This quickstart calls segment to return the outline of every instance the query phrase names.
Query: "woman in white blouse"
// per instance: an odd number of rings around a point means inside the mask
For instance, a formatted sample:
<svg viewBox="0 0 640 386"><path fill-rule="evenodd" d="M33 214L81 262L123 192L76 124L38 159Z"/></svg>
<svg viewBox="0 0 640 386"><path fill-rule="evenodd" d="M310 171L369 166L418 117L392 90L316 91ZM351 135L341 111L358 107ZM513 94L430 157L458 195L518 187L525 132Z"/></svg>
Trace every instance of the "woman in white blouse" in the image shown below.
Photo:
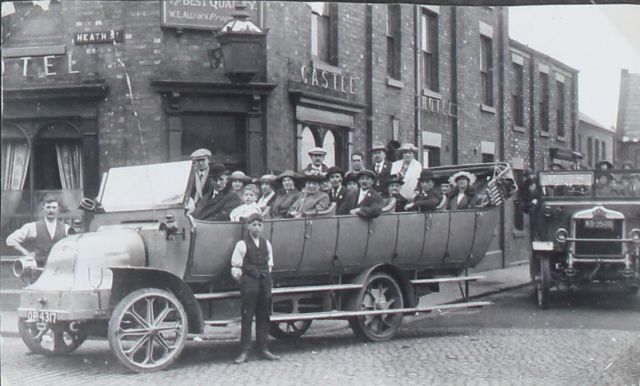
<svg viewBox="0 0 640 386"><path fill-rule="evenodd" d="M397 153L400 155L401 159L392 163L390 174L397 174L404 182L400 190L400 194L407 199L413 198L419 177L422 170L422 165L414 158L417 151L417 147L410 143L404 143L397 149Z"/></svg>

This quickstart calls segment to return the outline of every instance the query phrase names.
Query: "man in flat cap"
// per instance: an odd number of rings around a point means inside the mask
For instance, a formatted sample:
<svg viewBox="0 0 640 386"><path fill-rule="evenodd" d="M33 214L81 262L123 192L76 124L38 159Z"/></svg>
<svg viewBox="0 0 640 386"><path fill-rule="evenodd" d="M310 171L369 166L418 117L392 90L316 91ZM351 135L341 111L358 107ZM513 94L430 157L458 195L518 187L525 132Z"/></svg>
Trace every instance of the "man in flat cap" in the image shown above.
<svg viewBox="0 0 640 386"><path fill-rule="evenodd" d="M359 188L349 193L342 203L337 212L338 215L354 214L364 218L374 218L380 215L385 204L383 199L379 193L372 188L376 176L373 171L365 169L358 174L358 180Z"/></svg>
<svg viewBox="0 0 640 386"><path fill-rule="evenodd" d="M387 180L389 179L391 167L391 163L386 159L386 153L387 149L385 145L380 141L376 141L370 149L369 149L372 155L373 163L373 170L376 174L376 180L373 186L375 190L381 193L385 192L387 187Z"/></svg>
<svg viewBox="0 0 640 386"><path fill-rule="evenodd" d="M327 153L326 150L320 147L316 147L309 150L308 154L312 161L303 171L303 172L312 170L316 170L322 172L320 173L326 174L328 170L328 166L324 162L325 157Z"/></svg>
<svg viewBox="0 0 640 386"><path fill-rule="evenodd" d="M212 180L212 191L205 194L202 199L198 202L193 213L193 217L201 220L218 221L229 221L231 211L242 204L240 197L232 190L227 187L228 181L226 174L226 169L224 165L220 163L214 163L211 167L209 173Z"/></svg>
<svg viewBox="0 0 640 386"><path fill-rule="evenodd" d="M212 182L209 176L209 162L212 154L210 150L203 148L195 150L191 155L191 158L194 165L194 183L193 183L190 196L193 200L195 205L207 192L212 190Z"/></svg>

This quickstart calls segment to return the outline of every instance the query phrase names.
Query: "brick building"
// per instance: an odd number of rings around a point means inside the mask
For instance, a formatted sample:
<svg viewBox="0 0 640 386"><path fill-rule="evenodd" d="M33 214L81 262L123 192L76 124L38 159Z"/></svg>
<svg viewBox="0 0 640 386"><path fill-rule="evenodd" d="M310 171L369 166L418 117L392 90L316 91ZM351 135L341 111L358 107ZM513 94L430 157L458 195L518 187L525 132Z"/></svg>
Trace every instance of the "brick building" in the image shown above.
<svg viewBox="0 0 640 386"><path fill-rule="evenodd" d="M621 73L619 101L618 105L616 143L616 166L621 167L622 163L626 161L631 161L636 169L640 169L640 74L636 73L631 73L624 68Z"/></svg>
<svg viewBox="0 0 640 386"><path fill-rule="evenodd" d="M606 128L592 118L581 112L580 111L579 118L576 150L584 155L582 164L589 168L594 168L599 161L610 161L613 165L614 159L614 154L615 132Z"/></svg>
<svg viewBox="0 0 640 386"><path fill-rule="evenodd" d="M306 150L317 145L328 150L327 163L347 167L350 153L366 151L375 140L394 145L407 141L419 145L424 166L503 160L512 162L516 170L544 168L550 147L573 149L577 112L577 71L549 57L508 38L508 9L500 7L453 7L404 4L248 2L247 13L268 33L259 71L249 83L233 83L212 62L208 52L216 46L215 33L233 13L234 2L97 1L93 2L53 0L47 3L13 2L13 12L3 12L2 34L4 99L2 121L3 169L2 234L37 214L41 197L47 193L61 196L66 217L77 217L76 204L81 196L96 196L101 174L111 167L186 159L195 148L208 147L230 169L241 169L252 175L287 169L301 170L308 162ZM526 222L517 202L508 204L486 267L502 266L527 257Z"/></svg>

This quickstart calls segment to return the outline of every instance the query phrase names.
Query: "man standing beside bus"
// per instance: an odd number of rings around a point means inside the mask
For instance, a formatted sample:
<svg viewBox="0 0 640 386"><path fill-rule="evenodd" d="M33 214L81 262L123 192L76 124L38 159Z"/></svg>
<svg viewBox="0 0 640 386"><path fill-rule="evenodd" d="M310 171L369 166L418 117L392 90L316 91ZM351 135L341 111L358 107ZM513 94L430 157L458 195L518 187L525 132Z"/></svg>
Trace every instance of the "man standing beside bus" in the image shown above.
<svg viewBox="0 0 640 386"><path fill-rule="evenodd" d="M267 343L270 325L270 316L272 283L271 272L273 265L273 253L271 243L262 237L263 219L260 214L252 214L246 220L245 225L248 231L248 235L244 239L237 242L233 251L231 261L231 276L240 283L241 293L241 352L235 360L236 365L246 362L251 347L251 328L254 315L256 320L256 342L259 355L263 358L269 360L276 360L280 358L268 350Z"/></svg>
<svg viewBox="0 0 640 386"><path fill-rule="evenodd" d="M26 224L9 235L6 240L7 246L12 247L25 256L34 257L38 267L42 268L45 264L52 246L58 241L68 235L70 227L57 219L59 211L59 204L58 200L52 197L45 197L43 206L44 218L40 220ZM22 244L28 240L32 240L34 252L28 251Z"/></svg>

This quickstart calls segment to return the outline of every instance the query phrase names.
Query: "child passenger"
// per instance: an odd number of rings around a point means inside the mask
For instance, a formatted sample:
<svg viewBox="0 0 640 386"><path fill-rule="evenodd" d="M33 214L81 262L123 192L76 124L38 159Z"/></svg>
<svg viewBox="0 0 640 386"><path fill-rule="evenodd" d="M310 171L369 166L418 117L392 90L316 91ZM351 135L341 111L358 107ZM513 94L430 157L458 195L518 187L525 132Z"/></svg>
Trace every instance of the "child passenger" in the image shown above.
<svg viewBox="0 0 640 386"><path fill-rule="evenodd" d="M232 210L230 214L230 220L233 222L241 222L252 214L261 214L260 206L256 202L259 190L256 185L252 184L246 185L243 190L242 195L243 204Z"/></svg>

